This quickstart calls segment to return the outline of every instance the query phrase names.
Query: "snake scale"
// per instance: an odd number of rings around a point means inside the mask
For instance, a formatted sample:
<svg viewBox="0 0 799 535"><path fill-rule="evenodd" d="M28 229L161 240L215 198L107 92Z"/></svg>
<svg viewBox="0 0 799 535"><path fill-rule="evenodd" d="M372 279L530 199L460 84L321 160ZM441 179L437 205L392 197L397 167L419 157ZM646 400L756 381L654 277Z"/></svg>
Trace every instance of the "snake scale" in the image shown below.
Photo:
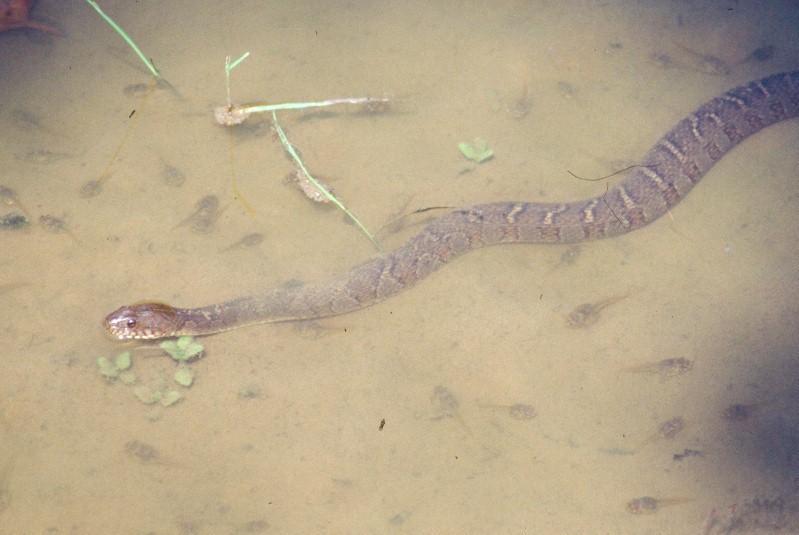
<svg viewBox="0 0 799 535"><path fill-rule="evenodd" d="M381 301L411 286L460 254L486 246L505 243L568 243L612 237L640 228L657 219L678 203L722 156L750 135L776 122L799 116L799 70L769 76L732 89L707 102L679 122L656 143L627 177L600 196L568 203L498 202L457 209L435 220L396 250L360 264L341 276L325 282L292 287L278 287L260 295L244 297L198 308L177 308L161 303L143 303L119 308L105 318L105 330L117 339L151 339L184 335L205 335L256 323L310 319L352 312Z"/></svg>

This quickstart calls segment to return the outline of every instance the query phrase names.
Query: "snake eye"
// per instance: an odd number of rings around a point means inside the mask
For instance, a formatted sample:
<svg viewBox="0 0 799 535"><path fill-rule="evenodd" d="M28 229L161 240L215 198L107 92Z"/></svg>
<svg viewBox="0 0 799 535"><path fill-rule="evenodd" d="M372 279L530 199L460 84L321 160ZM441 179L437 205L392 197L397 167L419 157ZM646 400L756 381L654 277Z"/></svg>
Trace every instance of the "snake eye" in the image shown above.
<svg viewBox="0 0 799 535"><path fill-rule="evenodd" d="M136 326L136 320L132 318L127 320L126 324L128 328L132 328Z"/></svg>

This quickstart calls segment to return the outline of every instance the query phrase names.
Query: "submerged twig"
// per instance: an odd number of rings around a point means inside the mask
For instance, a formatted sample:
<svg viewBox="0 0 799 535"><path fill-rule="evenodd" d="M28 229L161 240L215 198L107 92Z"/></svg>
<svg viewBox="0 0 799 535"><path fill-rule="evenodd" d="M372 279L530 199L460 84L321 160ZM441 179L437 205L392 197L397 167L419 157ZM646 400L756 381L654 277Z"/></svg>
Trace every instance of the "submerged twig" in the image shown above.
<svg viewBox="0 0 799 535"><path fill-rule="evenodd" d="M379 244L374 237L357 218L354 214L353 214L334 196L330 192L327 188L322 185L311 175L287 137L281 126L279 125L275 111L272 111L273 122L277 133L283 146L286 151L292 158L305 177L312 183L321 194L332 202L348 216L361 230L366 235L379 251L382 250Z"/></svg>

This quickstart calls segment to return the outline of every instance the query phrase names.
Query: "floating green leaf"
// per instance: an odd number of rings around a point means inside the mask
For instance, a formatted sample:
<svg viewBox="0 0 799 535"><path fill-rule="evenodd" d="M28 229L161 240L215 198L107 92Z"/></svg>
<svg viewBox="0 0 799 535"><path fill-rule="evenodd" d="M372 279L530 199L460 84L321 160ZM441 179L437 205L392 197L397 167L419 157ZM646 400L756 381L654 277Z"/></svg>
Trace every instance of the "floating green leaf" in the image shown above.
<svg viewBox="0 0 799 535"><path fill-rule="evenodd" d="M174 390L170 390L164 393L163 393L160 399L161 406L167 407L172 405L176 403L182 399L182 394L178 391Z"/></svg>
<svg viewBox="0 0 799 535"><path fill-rule="evenodd" d="M135 396L143 403L148 404L152 404L156 403L161 400L162 396L161 391L152 389L148 386L144 385L140 385L133 390Z"/></svg>
<svg viewBox="0 0 799 535"><path fill-rule="evenodd" d="M174 381L181 385L188 388L193 384L194 374L190 367L182 366L177 369L174 375Z"/></svg>
<svg viewBox="0 0 799 535"><path fill-rule="evenodd" d="M179 362L184 362L200 356L204 349L203 345L195 341L193 336L180 336L176 341L170 340L162 342L159 346L171 356L175 360Z"/></svg>
<svg viewBox="0 0 799 535"><path fill-rule="evenodd" d="M123 384L130 385L134 384L137 380L136 376L133 372L125 371L120 373L118 378Z"/></svg>
<svg viewBox="0 0 799 535"><path fill-rule="evenodd" d="M133 393L138 400L147 405L154 405L159 404L164 407L169 407L184 398L181 392L172 388L167 376L161 373L155 378L142 384L136 374L131 371L132 361L130 351L125 351L112 358L100 357L96 360L100 373L110 382L118 381L131 387ZM180 362L179 367L173 378L178 384L188 388L193 383L194 373L184 362L200 355L204 348L190 336L186 336L160 345L174 359Z"/></svg>
<svg viewBox="0 0 799 535"><path fill-rule="evenodd" d="M492 149L490 148L485 140L481 138L475 138L472 143L462 142L458 144L458 147L461 152L467 159L480 163L484 162L492 158L494 154Z"/></svg>
<svg viewBox="0 0 799 535"><path fill-rule="evenodd" d="M98 357L96 361L101 375L102 375L108 379L115 379L119 375L119 371L115 364L105 357Z"/></svg>
<svg viewBox="0 0 799 535"><path fill-rule="evenodd" d="M101 375L103 375L106 379L111 380L117 379L123 371L128 370L131 366L131 355L129 351L126 351L118 354L113 360L103 357L99 357L96 361Z"/></svg>
<svg viewBox="0 0 799 535"><path fill-rule="evenodd" d="M121 371L129 369L131 366L131 354L128 350L117 355L114 360L114 364L117 369Z"/></svg>

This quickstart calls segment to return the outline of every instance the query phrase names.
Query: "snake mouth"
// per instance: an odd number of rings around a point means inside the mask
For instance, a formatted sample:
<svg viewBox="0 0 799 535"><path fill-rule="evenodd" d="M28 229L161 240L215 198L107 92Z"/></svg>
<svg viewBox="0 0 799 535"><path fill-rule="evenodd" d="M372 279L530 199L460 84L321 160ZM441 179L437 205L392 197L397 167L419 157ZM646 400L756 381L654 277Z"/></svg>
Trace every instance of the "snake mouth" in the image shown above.
<svg viewBox="0 0 799 535"><path fill-rule="evenodd" d="M112 338L116 340L123 341L139 339L143 339L145 333L134 332L111 322L109 316L102 321L105 333Z"/></svg>
<svg viewBox="0 0 799 535"><path fill-rule="evenodd" d="M122 329L114 328L104 321L104 325L106 333L116 340L124 341L131 340L150 340L163 337L148 330L146 330L139 332L133 332Z"/></svg>

